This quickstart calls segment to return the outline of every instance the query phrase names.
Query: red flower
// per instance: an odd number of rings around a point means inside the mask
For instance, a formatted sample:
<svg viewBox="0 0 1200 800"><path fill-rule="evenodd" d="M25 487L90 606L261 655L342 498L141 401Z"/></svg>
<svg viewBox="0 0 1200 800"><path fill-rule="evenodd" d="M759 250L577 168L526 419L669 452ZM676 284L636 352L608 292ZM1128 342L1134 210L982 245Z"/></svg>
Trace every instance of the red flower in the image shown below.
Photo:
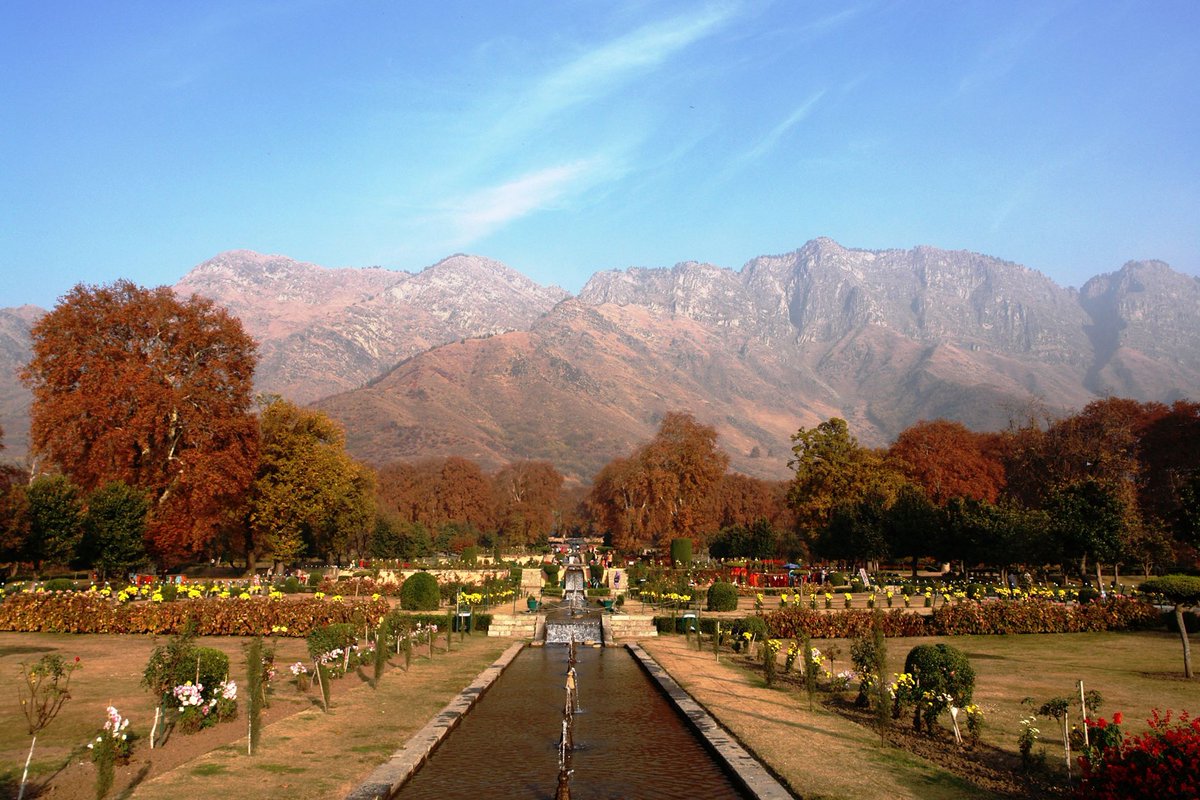
<svg viewBox="0 0 1200 800"><path fill-rule="evenodd" d="M1108 723L1105 718L1099 718L1097 725L1100 729L1106 728Z"/></svg>
<svg viewBox="0 0 1200 800"><path fill-rule="evenodd" d="M1123 723L1123 716L1122 712L1116 712L1113 717L1113 724L1119 725Z"/></svg>

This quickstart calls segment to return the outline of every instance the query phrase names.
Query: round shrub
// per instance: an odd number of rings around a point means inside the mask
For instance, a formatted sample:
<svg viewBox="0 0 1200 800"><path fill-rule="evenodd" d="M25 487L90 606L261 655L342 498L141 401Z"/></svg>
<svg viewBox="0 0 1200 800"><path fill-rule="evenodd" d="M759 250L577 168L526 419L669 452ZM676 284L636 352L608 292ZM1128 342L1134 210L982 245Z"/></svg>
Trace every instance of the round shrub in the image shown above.
<svg viewBox="0 0 1200 800"><path fill-rule="evenodd" d="M691 538L676 538L671 541L670 547L671 561L673 565L690 565L692 560L693 548L693 544Z"/></svg>
<svg viewBox="0 0 1200 800"><path fill-rule="evenodd" d="M281 591L288 594L298 593L301 588L298 578L294 576L289 576L282 581Z"/></svg>
<svg viewBox="0 0 1200 800"><path fill-rule="evenodd" d="M557 585L559 572L559 564L555 562L545 563L542 568L547 582L553 585Z"/></svg>
<svg viewBox="0 0 1200 800"><path fill-rule="evenodd" d="M320 585L323 579L322 573L315 571L308 575L307 582L308 587L316 589Z"/></svg>
<svg viewBox="0 0 1200 800"><path fill-rule="evenodd" d="M706 610L711 611L733 611L737 609L738 601L738 595L737 588L731 583L718 581L712 584L707 591L707 601Z"/></svg>
<svg viewBox="0 0 1200 800"><path fill-rule="evenodd" d="M918 645L909 652L905 662L905 672L912 674L918 679L922 691L951 694L958 706L964 706L969 703L972 697L975 679L975 674L965 654L951 646L941 643L930 645Z"/></svg>
<svg viewBox="0 0 1200 800"><path fill-rule="evenodd" d="M979 600L984 599L987 595L987 589L983 584L977 583L971 583L967 585L965 592L968 598L974 600Z"/></svg>
<svg viewBox="0 0 1200 800"><path fill-rule="evenodd" d="M474 565L477 563L479 556L479 550L478 546L471 545L464 548L461 555L461 561L466 564L470 565Z"/></svg>
<svg viewBox="0 0 1200 800"><path fill-rule="evenodd" d="M1099 591L1091 587L1082 587L1078 592L1077 599L1080 604L1088 603L1093 601L1099 599L1100 595Z"/></svg>
<svg viewBox="0 0 1200 800"><path fill-rule="evenodd" d="M852 593L863 593L867 586L858 578L853 578L850 583L850 589Z"/></svg>
<svg viewBox="0 0 1200 800"><path fill-rule="evenodd" d="M418 572L408 577L403 583L400 592L401 607L406 610L426 611L439 609L440 593L436 579L433 575L426 572Z"/></svg>
<svg viewBox="0 0 1200 800"><path fill-rule="evenodd" d="M835 587L845 586L847 582L845 574L838 572L832 572L827 575L826 581L832 586Z"/></svg>

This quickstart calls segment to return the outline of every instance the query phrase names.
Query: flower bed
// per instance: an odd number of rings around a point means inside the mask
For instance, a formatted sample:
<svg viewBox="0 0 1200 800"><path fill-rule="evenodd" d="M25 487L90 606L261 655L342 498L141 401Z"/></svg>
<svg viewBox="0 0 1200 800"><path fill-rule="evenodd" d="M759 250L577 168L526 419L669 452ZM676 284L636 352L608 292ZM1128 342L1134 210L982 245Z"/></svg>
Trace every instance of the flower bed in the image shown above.
<svg viewBox="0 0 1200 800"><path fill-rule="evenodd" d="M1079 605L1067 605L1046 599L966 601L944 605L925 618L915 613L896 610L881 614L885 636L1057 633L1116 630L1134 630L1152 628L1162 624L1161 613L1149 603L1121 596L1113 596L1105 600ZM763 614L773 637L795 638L805 634L815 638L851 638L869 633L872 626L872 612L860 610L849 610L827 613L791 606Z"/></svg>
<svg viewBox="0 0 1200 800"><path fill-rule="evenodd" d="M189 621L195 621L198 635L279 635L304 637L316 628L329 624L364 620L373 625L388 611L388 603L380 598L356 598L330 599L314 597L283 601L264 598L244 599L209 597L166 603L142 602L123 604L95 593L35 593L18 593L0 602L0 630L28 632L171 634L182 632Z"/></svg>

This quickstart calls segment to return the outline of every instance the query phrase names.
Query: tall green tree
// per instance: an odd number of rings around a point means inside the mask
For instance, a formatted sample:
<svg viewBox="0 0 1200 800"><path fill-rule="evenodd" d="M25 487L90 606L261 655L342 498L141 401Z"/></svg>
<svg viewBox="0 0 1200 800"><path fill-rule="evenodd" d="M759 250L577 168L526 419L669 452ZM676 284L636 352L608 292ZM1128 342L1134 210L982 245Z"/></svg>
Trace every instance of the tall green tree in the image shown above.
<svg viewBox="0 0 1200 800"><path fill-rule="evenodd" d="M1051 495L1047 507L1051 529L1060 547L1064 558L1078 563L1081 577L1087 574L1087 561L1091 560L1096 571L1097 586L1102 585L1101 563L1113 563L1121 558L1128 530L1126 507L1117 490L1098 481L1086 479L1055 490Z"/></svg>
<svg viewBox="0 0 1200 800"><path fill-rule="evenodd" d="M79 547L79 559L92 567L104 578L110 575L118 575L142 566L148 561L144 541L150 502L144 492L119 481L114 481L100 487L88 495L85 502L86 508L82 516L82 535Z"/></svg>
<svg viewBox="0 0 1200 800"><path fill-rule="evenodd" d="M30 484L26 493L28 520L28 541L27 556L39 571L44 564L67 565L74 560L81 537L82 508L78 490L65 475L40 476Z"/></svg>

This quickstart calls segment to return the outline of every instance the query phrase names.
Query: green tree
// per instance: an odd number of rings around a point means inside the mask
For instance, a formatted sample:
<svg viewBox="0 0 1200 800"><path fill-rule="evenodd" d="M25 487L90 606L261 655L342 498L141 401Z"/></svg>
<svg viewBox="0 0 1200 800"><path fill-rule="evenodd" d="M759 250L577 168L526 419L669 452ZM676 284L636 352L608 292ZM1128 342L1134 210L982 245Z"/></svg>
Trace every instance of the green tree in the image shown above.
<svg viewBox="0 0 1200 800"><path fill-rule="evenodd" d="M1062 549L1063 557L1078 562L1081 576L1087 575L1087 560L1091 559L1096 570L1097 587L1101 585L1101 562L1115 563L1121 556L1127 532L1127 520L1125 504L1113 488L1091 479L1086 479L1054 491L1049 497L1047 507L1052 531Z"/></svg>
<svg viewBox="0 0 1200 800"><path fill-rule="evenodd" d="M87 496L82 521L82 536L79 547L79 558L97 570L102 578L112 574L118 575L145 564L147 560L144 543L149 502L144 492L119 481L115 481L103 485Z"/></svg>
<svg viewBox="0 0 1200 800"><path fill-rule="evenodd" d="M82 511L77 489L65 475L40 476L31 483L26 493L29 537L28 557L40 571L42 564L68 565L74 558L82 535L81 523Z"/></svg>

